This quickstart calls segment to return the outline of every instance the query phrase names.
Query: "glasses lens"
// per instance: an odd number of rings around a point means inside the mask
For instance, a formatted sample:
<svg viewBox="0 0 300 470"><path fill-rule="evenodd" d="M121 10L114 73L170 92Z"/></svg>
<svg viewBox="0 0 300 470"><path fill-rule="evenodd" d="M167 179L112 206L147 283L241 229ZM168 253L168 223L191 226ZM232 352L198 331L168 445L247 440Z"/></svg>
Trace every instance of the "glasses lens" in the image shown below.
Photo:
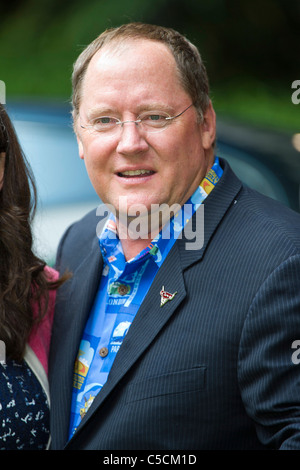
<svg viewBox="0 0 300 470"><path fill-rule="evenodd" d="M115 118L107 116L102 116L94 120L91 126L95 132L108 132L116 129L117 125L117 123L120 121L116 118Z"/></svg>
<svg viewBox="0 0 300 470"><path fill-rule="evenodd" d="M140 125L145 131L150 132L158 132L162 130L170 123L169 119L171 119L169 115L163 112L159 111L152 111L150 112L144 113L138 118L140 121Z"/></svg>

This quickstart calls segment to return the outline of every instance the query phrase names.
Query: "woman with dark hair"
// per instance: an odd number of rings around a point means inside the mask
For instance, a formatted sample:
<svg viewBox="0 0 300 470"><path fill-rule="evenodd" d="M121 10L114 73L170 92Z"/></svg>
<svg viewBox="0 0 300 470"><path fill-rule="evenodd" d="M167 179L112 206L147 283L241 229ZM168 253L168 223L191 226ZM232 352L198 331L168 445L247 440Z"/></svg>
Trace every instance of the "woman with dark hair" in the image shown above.
<svg viewBox="0 0 300 470"><path fill-rule="evenodd" d="M36 190L33 176L19 143L13 126L3 106L0 103L0 341L5 347L5 358L0 357L0 449L46 449L49 444L49 402L47 373L48 365L48 355L56 289L66 280L67 275L59 279L56 271L46 266L45 262L37 257L32 250L32 240L31 223L36 207Z"/></svg>

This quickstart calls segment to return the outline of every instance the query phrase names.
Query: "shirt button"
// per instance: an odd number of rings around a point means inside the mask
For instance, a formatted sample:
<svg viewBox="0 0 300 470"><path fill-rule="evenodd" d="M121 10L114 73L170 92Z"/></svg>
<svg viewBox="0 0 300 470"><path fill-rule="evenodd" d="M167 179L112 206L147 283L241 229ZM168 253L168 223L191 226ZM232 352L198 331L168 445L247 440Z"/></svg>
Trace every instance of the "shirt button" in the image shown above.
<svg viewBox="0 0 300 470"><path fill-rule="evenodd" d="M105 357L107 356L109 351L108 352L108 348L104 347L102 347L101 349L100 347L99 354L100 356L104 358Z"/></svg>
<svg viewBox="0 0 300 470"><path fill-rule="evenodd" d="M122 296L126 295L127 293L128 295L129 289L127 285L125 285L122 284L118 286L118 294Z"/></svg>

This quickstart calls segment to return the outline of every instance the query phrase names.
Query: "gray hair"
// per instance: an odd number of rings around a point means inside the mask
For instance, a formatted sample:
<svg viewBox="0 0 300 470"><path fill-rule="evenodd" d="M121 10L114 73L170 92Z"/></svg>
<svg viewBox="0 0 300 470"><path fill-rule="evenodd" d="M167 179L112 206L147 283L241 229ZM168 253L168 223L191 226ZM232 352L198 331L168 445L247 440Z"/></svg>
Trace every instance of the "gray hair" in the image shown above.
<svg viewBox="0 0 300 470"><path fill-rule="evenodd" d="M95 53L105 46L111 43L120 43L127 39L146 39L160 42L166 45L171 52L176 62L180 80L184 90L189 94L201 120L209 104L209 84L206 70L199 52L197 48L185 37L173 29L164 27L140 23L129 23L116 28L111 28L106 30L87 46L79 56L74 64L72 78L72 85L73 91L72 98L73 116L75 120L79 112L82 86L83 81L88 66Z"/></svg>

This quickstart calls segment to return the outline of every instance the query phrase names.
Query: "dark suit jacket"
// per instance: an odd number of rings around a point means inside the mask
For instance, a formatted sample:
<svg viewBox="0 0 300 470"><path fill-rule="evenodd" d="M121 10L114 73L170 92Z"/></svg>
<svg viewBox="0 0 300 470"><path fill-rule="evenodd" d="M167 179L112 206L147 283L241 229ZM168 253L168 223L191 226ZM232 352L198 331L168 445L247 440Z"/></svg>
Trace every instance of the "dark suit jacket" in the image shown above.
<svg viewBox="0 0 300 470"><path fill-rule="evenodd" d="M96 398L71 441L67 445L73 368L83 330L93 303L102 270L102 262L96 233L97 217L94 211L71 227L62 239L58 253L58 264L62 273L67 268L74 272L73 277L58 293L52 340L50 368L52 449L85 449L169 449L258 449L269 448L300 449L300 366L292 362L293 342L300 339L300 215L242 185L224 160L224 175L204 203L204 246L196 251L186 249L184 237L176 242L156 276L120 348L106 383ZM160 291L163 285L169 293L177 292L173 300L160 307Z"/></svg>

